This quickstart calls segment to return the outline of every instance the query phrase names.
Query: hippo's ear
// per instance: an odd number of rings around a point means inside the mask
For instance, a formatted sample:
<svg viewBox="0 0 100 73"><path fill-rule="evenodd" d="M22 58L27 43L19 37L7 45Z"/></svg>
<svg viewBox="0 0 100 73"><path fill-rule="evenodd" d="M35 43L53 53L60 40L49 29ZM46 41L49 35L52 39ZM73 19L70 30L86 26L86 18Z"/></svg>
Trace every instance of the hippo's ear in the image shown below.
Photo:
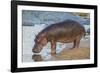
<svg viewBox="0 0 100 73"><path fill-rule="evenodd" d="M41 40L37 39L37 43L38 42Z"/></svg>

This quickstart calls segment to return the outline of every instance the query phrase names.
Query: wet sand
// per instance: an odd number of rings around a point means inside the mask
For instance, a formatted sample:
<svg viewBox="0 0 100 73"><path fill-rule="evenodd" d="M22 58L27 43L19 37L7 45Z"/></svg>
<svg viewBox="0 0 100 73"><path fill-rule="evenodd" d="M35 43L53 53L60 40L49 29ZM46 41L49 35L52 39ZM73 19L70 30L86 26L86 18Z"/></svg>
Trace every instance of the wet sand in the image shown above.
<svg viewBox="0 0 100 73"><path fill-rule="evenodd" d="M61 53L54 55L52 55L54 60L74 60L85 59L89 59L90 57L90 49L88 48L79 48L77 49L70 50L64 49ZM51 59L52 59L52 58L51 57Z"/></svg>

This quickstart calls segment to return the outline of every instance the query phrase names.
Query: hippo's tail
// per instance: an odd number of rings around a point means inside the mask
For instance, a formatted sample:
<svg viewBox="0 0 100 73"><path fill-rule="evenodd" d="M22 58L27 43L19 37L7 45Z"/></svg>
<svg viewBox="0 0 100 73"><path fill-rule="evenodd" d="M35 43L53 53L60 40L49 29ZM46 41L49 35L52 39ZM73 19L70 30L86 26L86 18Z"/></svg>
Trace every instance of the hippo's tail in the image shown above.
<svg viewBox="0 0 100 73"><path fill-rule="evenodd" d="M83 35L84 39L86 35L86 31Z"/></svg>
<svg viewBox="0 0 100 73"><path fill-rule="evenodd" d="M85 38L86 34L86 32L84 35Z"/></svg>

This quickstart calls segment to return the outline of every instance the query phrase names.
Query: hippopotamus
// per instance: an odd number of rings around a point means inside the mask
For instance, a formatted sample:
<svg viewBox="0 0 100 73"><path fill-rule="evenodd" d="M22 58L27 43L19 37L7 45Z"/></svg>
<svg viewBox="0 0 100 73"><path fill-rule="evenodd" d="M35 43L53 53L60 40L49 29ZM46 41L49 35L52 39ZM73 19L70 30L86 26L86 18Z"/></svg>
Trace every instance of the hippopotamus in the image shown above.
<svg viewBox="0 0 100 73"><path fill-rule="evenodd" d="M35 42L35 44L32 50L34 53L40 53L44 46L46 46L46 45L49 41L51 44L51 54L56 54L56 48L57 42L65 43L69 43L73 42L73 47L71 48L79 48L79 44L82 37L83 36L84 36L86 32L85 33L85 28L78 22L74 20L66 20L64 21L52 24L47 27L37 34L34 40Z"/></svg>

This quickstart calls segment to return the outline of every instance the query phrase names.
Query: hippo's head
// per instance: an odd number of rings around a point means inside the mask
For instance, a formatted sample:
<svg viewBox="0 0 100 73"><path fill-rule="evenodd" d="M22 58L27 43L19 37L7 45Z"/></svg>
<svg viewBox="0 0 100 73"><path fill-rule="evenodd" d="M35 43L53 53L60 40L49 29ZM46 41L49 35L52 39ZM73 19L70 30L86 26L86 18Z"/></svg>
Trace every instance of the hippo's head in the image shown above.
<svg viewBox="0 0 100 73"><path fill-rule="evenodd" d="M38 34L35 39L34 42L35 40L35 44L32 50L34 53L38 53L41 52L42 48L47 44L46 34L44 33L40 34Z"/></svg>

